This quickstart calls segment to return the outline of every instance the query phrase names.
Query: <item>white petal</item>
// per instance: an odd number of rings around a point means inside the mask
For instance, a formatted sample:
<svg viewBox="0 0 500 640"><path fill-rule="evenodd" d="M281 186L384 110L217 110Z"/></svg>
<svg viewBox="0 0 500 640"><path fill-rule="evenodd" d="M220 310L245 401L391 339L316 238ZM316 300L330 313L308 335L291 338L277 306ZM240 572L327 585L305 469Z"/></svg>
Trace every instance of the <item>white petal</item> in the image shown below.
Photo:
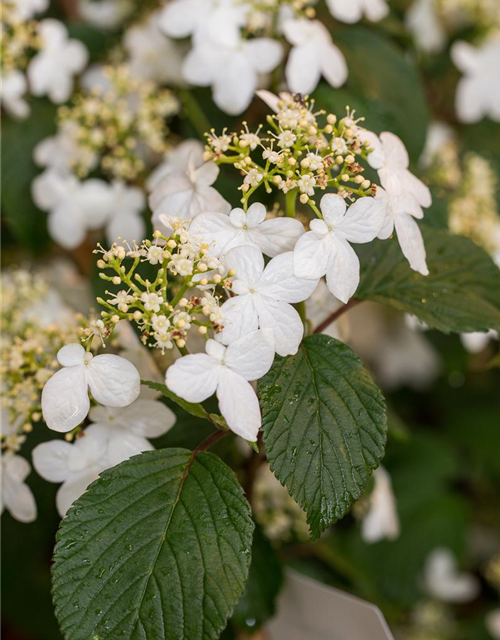
<svg viewBox="0 0 500 640"><path fill-rule="evenodd" d="M343 55L339 48L332 44L322 46L321 51L321 68L322 74L332 87L339 87L344 84L348 76L347 64Z"/></svg>
<svg viewBox="0 0 500 640"><path fill-rule="evenodd" d="M299 314L291 305L285 302L276 301L270 298L262 297L256 304L260 328L263 330L268 329L272 330L275 344L274 349L281 356L292 355L296 353L302 339L304 331L304 327Z"/></svg>
<svg viewBox="0 0 500 640"><path fill-rule="evenodd" d="M319 50L315 44L305 44L305 45L293 47L289 55L285 73L288 86L291 92L308 94L312 93L316 87L321 77L321 64Z"/></svg>
<svg viewBox="0 0 500 640"><path fill-rule="evenodd" d="M70 477L71 473L68 467L69 456L72 450L73 445L62 440L52 440L52 441L41 443L35 447L32 454L33 464L36 471L41 477L48 481L60 483L65 481Z"/></svg>
<svg viewBox="0 0 500 640"><path fill-rule="evenodd" d="M254 301L254 297L259 297L251 294L246 294L231 298L224 303L221 307L221 311L224 317L223 322L224 330L216 337L224 344L229 344L240 338L250 332L258 330L258 317L255 308Z"/></svg>
<svg viewBox="0 0 500 640"><path fill-rule="evenodd" d="M70 250L74 249L81 245L85 239L87 232L85 225L78 212L74 208L63 205L57 207L49 213L47 221L47 226L50 237L63 248Z"/></svg>
<svg viewBox="0 0 500 640"><path fill-rule="evenodd" d="M94 438L102 442L106 453L101 459L103 468L110 468L144 451L154 450L154 448L148 440L144 437L136 434L125 428L120 428L119 424L111 427L104 425L95 424L88 427L85 431L86 436Z"/></svg>
<svg viewBox="0 0 500 640"><path fill-rule="evenodd" d="M48 427L53 430L60 432L68 432L80 424L87 416L90 406L85 370L85 365L80 365L64 368L54 374L45 385L42 392L41 401L43 417Z"/></svg>
<svg viewBox="0 0 500 640"><path fill-rule="evenodd" d="M260 330L251 332L232 343L228 346L225 355L225 362L228 368L234 371L247 380L257 380L267 373L271 366L274 359L274 343L272 331L266 330Z"/></svg>
<svg viewBox="0 0 500 640"><path fill-rule="evenodd" d="M385 159L385 164L390 167L405 169L409 167L409 157L405 146L399 137L390 132L382 132L380 135L380 139L382 143Z"/></svg>
<svg viewBox="0 0 500 640"><path fill-rule="evenodd" d="M124 423L124 427L133 432L134 434L148 438L155 438L167 433L176 421L176 415L166 405L161 402L151 400L139 399L128 407L121 410L121 416Z"/></svg>
<svg viewBox="0 0 500 640"><path fill-rule="evenodd" d="M244 223L248 225L248 227L253 228L263 223L265 219L267 214L266 208L262 203L254 202L248 209L246 213L241 209L235 209L230 215L236 212L243 212L244 216L245 216Z"/></svg>
<svg viewBox="0 0 500 640"><path fill-rule="evenodd" d="M280 301L281 300L290 303L297 303L307 299L314 291L317 285L317 281L313 279L299 278L294 275L293 265L294 259L291 251L279 255L272 259L266 267L259 283L259 292L274 300Z"/></svg>
<svg viewBox="0 0 500 640"><path fill-rule="evenodd" d="M346 23L350 23L352 24L358 22L362 16L361 6L359 2L355 0L327 0L328 7L333 17Z"/></svg>
<svg viewBox="0 0 500 640"><path fill-rule="evenodd" d="M56 503L58 511L61 517L64 517L71 506L86 490L91 483L98 478L98 475L101 469L96 468L92 468L79 473L72 477L62 484L57 493L56 498Z"/></svg>
<svg viewBox="0 0 500 640"><path fill-rule="evenodd" d="M37 516L37 510L35 500L32 491L24 482L5 474L2 489L2 499L5 506L14 518L21 522L26 523L33 522ZM19 460L25 460L19 456L13 456L10 462L12 464L17 464ZM29 473L29 463L25 462L28 468Z"/></svg>
<svg viewBox="0 0 500 640"><path fill-rule="evenodd" d="M485 114L483 100L484 92L482 78L477 76L465 77L461 79L458 85L455 98L457 115L461 122L470 123L474 123L480 121Z"/></svg>
<svg viewBox="0 0 500 640"><path fill-rule="evenodd" d="M326 194L321 199L320 204L320 208L324 218L325 222L333 227L335 227L340 224L345 214L347 207L344 199L340 196L336 194Z"/></svg>
<svg viewBox="0 0 500 640"><path fill-rule="evenodd" d="M264 260L260 249L252 246L241 246L230 250L225 257L225 263L228 270L234 269L235 273L235 279L243 281L247 283L254 283L258 281L263 273L264 265Z"/></svg>
<svg viewBox="0 0 500 640"><path fill-rule="evenodd" d="M6 474L8 478L15 480L23 483L30 473L31 469L29 462L23 457L19 455L14 455L4 454L2 462L5 466Z"/></svg>
<svg viewBox="0 0 500 640"><path fill-rule="evenodd" d="M198 14L199 2L196 0L175 0L164 6L158 19L158 26L164 31L166 35L176 38L183 38L188 36L193 33L198 23Z"/></svg>
<svg viewBox="0 0 500 640"><path fill-rule="evenodd" d="M332 250L327 272L326 279L329 290L342 302L347 303L355 292L359 283L359 273L360 269L359 260L355 252L346 240L336 237Z"/></svg>
<svg viewBox="0 0 500 640"><path fill-rule="evenodd" d="M451 48L451 56L454 63L458 69L467 74L473 74L478 72L481 68L482 60L477 48L464 41L456 41Z"/></svg>
<svg viewBox="0 0 500 640"><path fill-rule="evenodd" d="M403 253L409 262L412 269L419 272L423 275L428 275L429 273L426 262L426 253L422 235L418 226L414 219L410 215L400 214L395 217L395 226L400 246Z"/></svg>
<svg viewBox="0 0 500 640"><path fill-rule="evenodd" d="M256 92L256 95L261 99L276 113L278 112L280 99L278 96L267 90L261 89Z"/></svg>
<svg viewBox="0 0 500 640"><path fill-rule="evenodd" d="M226 347L224 346L218 341L214 339L208 339L205 346L206 353L213 358L219 362L223 361L226 351Z"/></svg>
<svg viewBox="0 0 500 640"><path fill-rule="evenodd" d="M213 249L216 255L220 255L234 246L241 234L240 230L233 225L227 215L219 213L202 213L195 217L189 227L189 231L192 236L198 238L202 238L209 244L214 244Z"/></svg>
<svg viewBox="0 0 500 640"><path fill-rule="evenodd" d="M246 54L249 58L254 69L260 74L267 74L274 70L281 61L283 54L283 49L281 43L276 40L269 38L255 38L246 41L245 46Z"/></svg>
<svg viewBox="0 0 500 640"><path fill-rule="evenodd" d="M199 186L210 186L216 181L220 171L219 167L213 162L209 161L196 168L193 175L194 182Z"/></svg>
<svg viewBox="0 0 500 640"><path fill-rule="evenodd" d="M62 366L70 366L79 365L83 364L85 355L85 349L81 344L77 343L72 343L67 345L66 345L59 350L57 354L57 359ZM92 358L92 354L87 354L90 359Z"/></svg>
<svg viewBox="0 0 500 640"><path fill-rule="evenodd" d="M213 98L215 103L221 110L230 115L239 115L249 106L257 86L257 73L252 67L250 60L240 53L233 53L224 68L220 69L213 85Z"/></svg>
<svg viewBox="0 0 500 640"><path fill-rule="evenodd" d="M284 252L293 250L297 241L304 233L304 227L300 221L292 218L286 218L282 217L264 221L253 233L252 237L266 256L273 257Z"/></svg>
<svg viewBox="0 0 500 640"><path fill-rule="evenodd" d="M106 227L106 240L110 246L120 238L130 242L134 240L139 243L146 236L146 228L144 220L140 214L129 212L117 212L108 223Z"/></svg>
<svg viewBox="0 0 500 640"><path fill-rule="evenodd" d="M384 153L383 149L382 144L379 138L375 133L368 130L362 130L360 134L361 139L364 143L367 139L369 142L369 147L371 150L367 158L368 162L372 168L379 169L383 166L384 162Z"/></svg>
<svg viewBox="0 0 500 640"><path fill-rule="evenodd" d="M349 207L342 221L338 226L339 233L350 242L363 243L372 241L378 234L385 220L385 207L382 201L369 197L364 197L359 199Z"/></svg>
<svg viewBox="0 0 500 640"><path fill-rule="evenodd" d="M217 396L220 410L231 430L238 435L249 441L256 441L259 430L261 426L261 416L259 404L257 396L251 385L242 377L226 368L222 368L220 378L220 382L217 392Z"/></svg>
<svg viewBox="0 0 500 640"><path fill-rule="evenodd" d="M110 407L121 407L129 405L138 398L140 391L140 376L134 365L126 359L119 356L108 354L102 354L93 358L87 366L87 379L93 396L97 402Z"/></svg>
<svg viewBox="0 0 500 640"><path fill-rule="evenodd" d="M316 234L312 232L307 232L299 238L293 252L293 261L294 273L297 277L317 280L326 273L332 245L329 236L318 238Z"/></svg>
<svg viewBox="0 0 500 640"><path fill-rule="evenodd" d="M214 394L218 384L219 378L220 363L210 356L206 354L193 354L182 357L169 367L166 374L166 386L175 394L189 402L197 403L205 400Z"/></svg>

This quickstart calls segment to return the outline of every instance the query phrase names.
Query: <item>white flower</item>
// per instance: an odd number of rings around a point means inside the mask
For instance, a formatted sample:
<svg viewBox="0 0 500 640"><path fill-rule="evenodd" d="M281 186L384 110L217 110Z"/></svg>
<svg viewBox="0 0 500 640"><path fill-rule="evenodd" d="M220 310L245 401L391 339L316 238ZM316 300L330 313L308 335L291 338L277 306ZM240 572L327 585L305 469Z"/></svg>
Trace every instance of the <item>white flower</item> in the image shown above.
<svg viewBox="0 0 500 640"><path fill-rule="evenodd" d="M409 164L409 157L405 146L398 136L390 132L382 132L379 137L370 132L364 131L362 135L364 139L369 139L373 150L368 156L368 163L377 170L383 187L392 193L411 194L421 207L429 207L432 203L432 197L428 187L408 170Z"/></svg>
<svg viewBox="0 0 500 640"><path fill-rule="evenodd" d="M444 28L437 13L437 0L414 0L406 15L406 23L413 36L417 46L426 53L437 53L443 50L447 41L447 36Z"/></svg>
<svg viewBox="0 0 500 640"><path fill-rule="evenodd" d="M143 24L135 25L128 29L124 35L123 44L128 56L128 63L131 73L139 78L160 83L173 83L178 84L182 83L181 69L183 57L180 45L167 38L160 30L158 24L158 12L153 12Z"/></svg>
<svg viewBox="0 0 500 640"><path fill-rule="evenodd" d="M211 186L217 179L219 172L219 168L214 162L207 162L198 167L194 167L194 161L190 157L188 171L175 170L167 174L157 183L150 196L149 203L153 212L152 223L155 228L160 228L160 215L162 214L187 220L195 217L204 211L216 211L227 214L230 210L230 204Z"/></svg>
<svg viewBox="0 0 500 640"><path fill-rule="evenodd" d="M78 145L76 138L76 134L78 129L78 123L71 121L66 121L60 125L56 134L45 138L36 145L33 152L33 158L35 163L39 166L53 169L58 173L63 175L70 173L72 164L76 162L83 164L90 170L96 167L98 159L97 154Z"/></svg>
<svg viewBox="0 0 500 640"><path fill-rule="evenodd" d="M339 195L327 194L322 197L320 205L324 220L314 219L310 224L310 231L304 234L298 241L293 252L294 258L293 264L295 275L302 278L317 279L325 275L329 291L345 304L356 290L359 282L359 259L349 243L366 243L378 236L383 219L383 209L375 199L367 197L359 199L347 209L345 201Z"/></svg>
<svg viewBox="0 0 500 640"><path fill-rule="evenodd" d="M258 398L249 381L257 380L268 372L274 359L274 350L272 340L272 332L264 331L252 331L226 347L212 339L207 341L205 354L196 354L185 356L176 361L166 372L166 385L171 391L189 402L201 402L216 393L220 410L231 430L247 440L256 441L258 432L261 426L261 416Z"/></svg>
<svg viewBox="0 0 500 640"><path fill-rule="evenodd" d="M500 640L500 609L496 609L489 612L486 616L485 621L485 625L488 631L494 640Z"/></svg>
<svg viewBox="0 0 500 640"><path fill-rule="evenodd" d="M18 70L13 70L1 76L1 105L9 114L18 119L25 119L30 113L30 108L24 97L27 91L27 83L25 75Z"/></svg>
<svg viewBox="0 0 500 640"><path fill-rule="evenodd" d="M199 140L193 139L187 139L182 142L172 150L166 153L163 162L155 168L148 177L146 184L148 191L152 191L158 184L162 178L176 170L187 171L190 165L195 169L199 167L203 164L203 155L204 149L203 145Z"/></svg>
<svg viewBox="0 0 500 640"><path fill-rule="evenodd" d="M290 91L308 94L312 93L323 75L332 87L339 87L346 81L348 73L346 64L343 54L332 42L330 34L326 27L319 20L295 19L286 21L283 25L283 31L286 38L292 46L286 67L286 79Z"/></svg>
<svg viewBox="0 0 500 640"><path fill-rule="evenodd" d="M18 455L8 453L2 455L1 459L2 469L1 514L5 507L16 520L26 523L33 522L37 516L37 510L35 500L31 490L25 482L26 477L30 474L31 468L27 460Z"/></svg>
<svg viewBox="0 0 500 640"><path fill-rule="evenodd" d="M455 42L451 50L452 59L457 67L464 75L458 85L456 96L456 109L459 120L468 123L478 122L484 117L488 117L495 121L500 123L500 101L498 93L498 88L500 84L500 37L496 36L487 41L480 47L476 48L464 41Z"/></svg>
<svg viewBox="0 0 500 640"><path fill-rule="evenodd" d="M39 32L41 40L41 49L31 61L27 71L31 92L37 96L47 95L53 103L64 103L70 96L73 88L73 76L81 72L87 63L88 59L88 51L80 41L68 39L67 28L60 22L53 19L47 19L39 22Z"/></svg>
<svg viewBox="0 0 500 640"><path fill-rule="evenodd" d="M112 30L117 29L134 10L134 3L130 0L100 0L97 2L94 0L78 0L78 14L81 19L101 29L108 30Z"/></svg>
<svg viewBox="0 0 500 640"><path fill-rule="evenodd" d="M424 168L428 168L435 159L442 153L446 146L456 142L456 134L452 127L443 122L437 121L432 121L429 125L424 149L418 163Z"/></svg>
<svg viewBox="0 0 500 640"><path fill-rule="evenodd" d="M159 26L167 35L176 38L184 38L190 35L195 36L195 39L209 39L213 41L231 45L239 40L240 28L244 26L246 14L248 10L243 3L232 0L173 0L164 7L159 18Z"/></svg>
<svg viewBox="0 0 500 640"><path fill-rule="evenodd" d="M364 14L371 21L376 22L388 15L389 9L386 0L327 0L328 7L332 15L337 19L347 23L355 23L360 21Z"/></svg>
<svg viewBox="0 0 500 640"><path fill-rule="evenodd" d="M36 15L42 13L48 9L49 4L49 0L14 0L9 4L13 5L15 13L20 20L25 21L31 19Z"/></svg>
<svg viewBox="0 0 500 640"><path fill-rule="evenodd" d="M233 248L244 245L257 246L265 254L272 257L284 252L292 250L297 240L304 232L303 225L298 220L290 218L275 218L266 220L266 209L264 205L256 202L250 206L246 212L240 208L233 209L228 216L220 213L202 213L193 220L189 228L189 233L194 237L200 236L206 243L213 245L216 254L221 255Z"/></svg>
<svg viewBox="0 0 500 640"><path fill-rule="evenodd" d="M124 183L116 181L111 184L107 198L110 197L109 210L109 218L106 224L106 239L111 246L120 237L130 241L135 240L139 241L144 237L146 230L146 226L141 214L145 207L146 203L146 199L144 193L137 187L129 186Z"/></svg>
<svg viewBox="0 0 500 640"><path fill-rule="evenodd" d="M167 433L176 422L176 416L170 409L161 402L153 400L139 399L126 408L112 408L100 406L93 407L90 411L89 417L93 424L86 428L85 433L93 435L97 434L105 439L108 450L108 464L113 466L134 455L154 448L147 439L156 438Z"/></svg>
<svg viewBox="0 0 500 640"><path fill-rule="evenodd" d="M103 405L113 407L123 407L129 405L138 397L140 390L140 379L138 371L130 362L119 356L108 354L102 354L94 357L79 344L69 344L58 351L57 358L63 368L55 373L44 386L41 399L43 417L49 428L61 432L67 432L79 425L88 414L90 407L88 392L89 387L95 400Z"/></svg>
<svg viewBox="0 0 500 640"><path fill-rule="evenodd" d="M212 86L214 102L222 111L231 115L239 115L248 107L251 102L258 84L259 75L270 73L280 63L283 53L281 43L269 38L255 38L248 40L239 40L232 43L222 43L204 39L195 40L194 46L185 59L183 66L183 77L188 83L198 86Z"/></svg>
<svg viewBox="0 0 500 640"><path fill-rule="evenodd" d="M315 177L311 174L305 174L296 182L301 192L306 194L309 196L314 196L314 188L316 185L316 181Z"/></svg>
<svg viewBox="0 0 500 640"><path fill-rule="evenodd" d="M491 340L498 337L499 333L493 330L490 330L486 332L474 332L462 334L460 336L460 340L467 351L474 354L482 352L487 347Z"/></svg>
<svg viewBox="0 0 500 640"><path fill-rule="evenodd" d="M155 313L159 312L161 303L164 301L158 294L154 293L150 293L144 292L141 296L141 300L143 303L146 311L154 311Z"/></svg>
<svg viewBox="0 0 500 640"><path fill-rule="evenodd" d="M33 451L33 462L35 469L40 476L49 482L62 483L56 495L56 503L59 514L64 517L69 508L86 490L91 483L98 478L99 473L112 466L108 457L109 448L105 434L98 432L92 435L87 428L83 435L71 443L60 440L54 440L40 444ZM120 462L128 456L117 461Z"/></svg>
<svg viewBox="0 0 500 640"><path fill-rule="evenodd" d="M396 502L392 487L390 476L383 467L379 467L374 471L373 476L375 483L374 487L369 497L369 509L363 520L361 530L361 535L364 541L368 543L374 543L386 538L390 540L394 540L398 538L400 533L400 524L396 508Z"/></svg>
<svg viewBox="0 0 500 640"><path fill-rule="evenodd" d="M430 553L426 560L423 578L426 591L432 597L443 602L456 603L464 603L475 599L479 592L479 583L476 577L467 573L459 573L456 559L450 549L444 548L437 548Z"/></svg>
<svg viewBox="0 0 500 640"><path fill-rule="evenodd" d="M81 182L72 174L62 175L55 171L49 169L35 178L31 186L32 197L36 205L42 210L49 211L48 222L48 231L53 240L66 249L74 249L83 242L89 229L95 229L103 227L110 215L113 202L113 192L111 186L105 181L98 179L91 179Z"/></svg>
<svg viewBox="0 0 500 640"><path fill-rule="evenodd" d="M235 271L232 290L236 295L225 302L221 307L224 328L219 338L222 343L229 344L246 334L259 328L272 330L276 352L282 356L290 355L296 353L303 335L303 324L298 313L290 304L302 301L309 297L317 286L317 280L309 279L301 279L293 275L293 252L284 253L273 258L265 268L261 251L257 247L243 246L231 250L225 257L224 261L227 267Z"/></svg>

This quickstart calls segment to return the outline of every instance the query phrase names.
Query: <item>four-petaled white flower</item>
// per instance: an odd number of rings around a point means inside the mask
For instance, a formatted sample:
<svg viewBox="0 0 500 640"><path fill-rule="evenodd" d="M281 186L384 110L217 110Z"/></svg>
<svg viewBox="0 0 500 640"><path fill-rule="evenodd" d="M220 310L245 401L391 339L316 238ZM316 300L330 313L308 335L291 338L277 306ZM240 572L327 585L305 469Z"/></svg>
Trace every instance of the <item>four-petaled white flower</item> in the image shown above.
<svg viewBox="0 0 500 640"><path fill-rule="evenodd" d="M374 487L369 497L369 506L368 511L363 519L361 530L361 535L364 541L368 543L374 543L384 539L394 540L398 538L400 533L400 524L396 506L396 502L392 487L391 479L387 471L381 466L374 471L373 476L375 483Z"/></svg>
<svg viewBox="0 0 500 640"><path fill-rule="evenodd" d="M13 70L1 76L1 105L9 114L18 119L25 119L30 113L30 108L24 97L27 91L27 83L25 75L18 70Z"/></svg>
<svg viewBox="0 0 500 640"><path fill-rule="evenodd" d="M443 602L456 603L461 603L468 602L475 599L479 592L480 586L476 577L472 574L459 572L457 560L451 550L447 548L435 548L426 559L423 578L425 588L428 594L432 597Z"/></svg>
<svg viewBox="0 0 500 640"><path fill-rule="evenodd" d="M361 20L364 14L370 21L375 22L380 20L387 16L389 12L389 8L386 0L327 0L328 7L332 15L337 19L347 23L355 23Z"/></svg>
<svg viewBox="0 0 500 640"><path fill-rule="evenodd" d="M202 213L194 219L189 228L189 233L194 237L198 236L211 245L217 255L223 254L233 248L244 245L257 246L264 254L273 257L286 251L291 251L299 237L304 233L303 225L298 220L290 218L275 218L266 220L267 211L264 205L260 203L253 203L246 212L240 208L233 209L228 216L220 213Z"/></svg>
<svg viewBox="0 0 500 640"><path fill-rule="evenodd" d="M269 73L277 67L282 58L283 52L281 44L277 41L269 38L260 37L247 40L238 40L231 43L223 43L207 39L195 40L193 49L187 55L183 65L183 77L189 83L198 86L212 86L214 102L222 111L231 115L239 115L248 107L253 97L258 84L259 75Z"/></svg>
<svg viewBox="0 0 500 640"><path fill-rule="evenodd" d="M189 402L200 403L216 393L220 410L231 430L249 441L256 441L258 432L261 426L261 416L258 398L249 381L257 380L268 372L274 359L274 349L271 331L259 330L250 332L226 347L212 339L207 341L205 354L194 354L185 356L176 361L166 372L166 385L171 391Z"/></svg>
<svg viewBox="0 0 500 640"><path fill-rule="evenodd" d="M300 19L286 20L283 25L283 32L286 38L292 46L287 63L285 75L289 89L293 92L308 94L313 93L322 75L334 87L339 87L346 81L348 74L345 58L340 50L333 43L329 32L325 26L317 20L310 20Z"/></svg>
<svg viewBox="0 0 500 640"><path fill-rule="evenodd" d="M246 334L259 328L273 331L275 351L282 357L296 353L303 335L303 323L298 313L291 304L303 301L312 294L317 285L318 280L297 278L293 273L293 252L283 253L272 259L265 268L262 253L257 247L243 246L230 250L224 260L226 267L235 271L232 290L236 295L225 302L221 308L224 319L224 328L219 337L220 341L226 344L230 344Z"/></svg>
<svg viewBox="0 0 500 640"><path fill-rule="evenodd" d="M325 275L329 291L345 304L356 290L359 282L359 259L349 243L366 243L377 237L384 219L383 207L374 199L369 197L361 198L347 209L345 201L339 195L327 194L322 197L320 205L324 220L314 219L310 224L310 231L306 233L298 240L293 253L294 275L303 278L317 279Z"/></svg>
<svg viewBox="0 0 500 640"><path fill-rule="evenodd" d="M207 162L198 167L194 166L193 160L190 159L188 171L174 170L167 174L157 183L150 196L149 203L153 212L152 223L155 228L162 228L161 215L180 218L186 220L193 218L205 211L217 211L223 213L229 213L231 206L212 186L218 177L219 167L213 162Z"/></svg>
<svg viewBox="0 0 500 640"><path fill-rule="evenodd" d="M124 407L136 400L140 392L140 376L134 365L120 356L108 354L102 354L94 357L79 344L68 344L58 351L57 358L63 368L55 373L44 386L41 399L43 417L48 427L58 432L68 432L80 424L87 415L90 409L89 388L95 400L101 404L111 407Z"/></svg>
<svg viewBox="0 0 500 640"><path fill-rule="evenodd" d="M456 95L456 109L459 120L468 123L478 122L484 117L488 117L495 121L500 123L500 101L499 97L500 75L500 36L496 35L485 42L482 46L477 48L464 41L455 42L451 50L452 58L458 69L463 72L464 76L459 82Z"/></svg>
<svg viewBox="0 0 500 640"><path fill-rule="evenodd" d="M45 19L39 23L38 28L41 40L41 49L30 62L27 71L31 92L37 96L47 95L52 102L57 103L65 102L70 96L73 88L73 76L81 72L87 63L88 59L88 53L86 48L80 41L69 39L66 27L59 21L52 19Z"/></svg>
<svg viewBox="0 0 500 640"><path fill-rule="evenodd" d="M2 475L2 484L0 508L0 514L6 508L15 519L21 522L26 523L33 522L37 516L37 510L35 500L31 490L24 481L31 472L31 468L27 460L20 456L10 453L6 453L1 455Z"/></svg>

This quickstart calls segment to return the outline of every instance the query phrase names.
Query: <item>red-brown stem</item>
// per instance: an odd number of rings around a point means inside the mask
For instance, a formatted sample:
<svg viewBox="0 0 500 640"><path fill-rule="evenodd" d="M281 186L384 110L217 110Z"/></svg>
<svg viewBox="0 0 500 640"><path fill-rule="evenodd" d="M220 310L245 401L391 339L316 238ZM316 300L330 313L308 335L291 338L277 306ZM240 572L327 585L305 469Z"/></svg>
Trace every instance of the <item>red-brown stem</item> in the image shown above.
<svg viewBox="0 0 500 640"><path fill-rule="evenodd" d="M214 444L221 439L228 435L229 435L230 431L217 430L208 437L199 445L193 450L191 457L188 464L186 468L181 482L181 486L182 486L190 470L190 468L194 462L198 454L210 448Z"/></svg>
<svg viewBox="0 0 500 640"><path fill-rule="evenodd" d="M329 316L321 323L315 329L313 333L315 334L320 333L330 325L334 321L338 319L342 314L362 301L358 299L352 298L349 302L338 309Z"/></svg>

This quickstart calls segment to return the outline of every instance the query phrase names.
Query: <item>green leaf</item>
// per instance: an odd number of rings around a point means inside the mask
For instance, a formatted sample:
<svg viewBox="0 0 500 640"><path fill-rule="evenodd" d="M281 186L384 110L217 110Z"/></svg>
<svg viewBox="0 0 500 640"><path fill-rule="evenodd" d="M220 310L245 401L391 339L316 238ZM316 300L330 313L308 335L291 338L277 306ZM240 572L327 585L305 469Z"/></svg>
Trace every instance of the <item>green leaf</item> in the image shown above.
<svg viewBox="0 0 500 640"><path fill-rule="evenodd" d="M249 632L255 631L274 615L276 610L276 600L283 583L283 572L279 558L268 540L261 531L260 527L256 527L252 547L252 561L249 576L244 593L235 610L232 621L237 626Z"/></svg>
<svg viewBox="0 0 500 640"><path fill-rule="evenodd" d="M365 127L379 133L384 130L391 130L403 140L413 160L417 160L421 153L425 142L429 116L427 104L416 66L406 54L392 42L369 28L359 27L350 27L339 30L334 36L335 43L340 47L346 58L349 74L346 87L342 91L352 95L352 100L345 102L345 97L330 88L324 89L318 98L321 107L323 99L335 106L338 116L346 105L360 110L358 115L366 117Z"/></svg>
<svg viewBox="0 0 500 640"><path fill-rule="evenodd" d="M346 345L325 335L314 335L305 339L296 355L285 358L277 358L271 370L258 384L263 416L263 437L269 462L276 476L307 514L312 535L315 539L332 523L343 516L356 500L360 497L373 469L377 467L383 454L386 441L386 418L383 397L354 352Z"/></svg>
<svg viewBox="0 0 500 640"><path fill-rule="evenodd" d="M212 453L200 453L194 460L191 451L183 449L167 449L143 453L105 472L73 506L61 524L57 537L53 569L53 590L56 613L66 640L137 640L141 639L192 640L210 640L218 637L242 594L250 565L253 525L249 505L232 471Z"/></svg>
<svg viewBox="0 0 500 640"><path fill-rule="evenodd" d="M416 316L430 327L438 329L446 333L481 331L489 329L500 329L500 270L486 253L469 239L451 234L443 230L422 227L427 254L427 261L430 275L423 276L411 270L399 247L396 238L386 241L380 241L360 248L361 268L361 281L356 294L357 298L379 302Z"/></svg>
<svg viewBox="0 0 500 640"><path fill-rule="evenodd" d="M190 403L182 399L172 392L163 384L150 381L146 381L142 380L141 383L142 384L160 392L167 398L175 403L191 415L201 418L210 419L210 415L200 403Z"/></svg>

